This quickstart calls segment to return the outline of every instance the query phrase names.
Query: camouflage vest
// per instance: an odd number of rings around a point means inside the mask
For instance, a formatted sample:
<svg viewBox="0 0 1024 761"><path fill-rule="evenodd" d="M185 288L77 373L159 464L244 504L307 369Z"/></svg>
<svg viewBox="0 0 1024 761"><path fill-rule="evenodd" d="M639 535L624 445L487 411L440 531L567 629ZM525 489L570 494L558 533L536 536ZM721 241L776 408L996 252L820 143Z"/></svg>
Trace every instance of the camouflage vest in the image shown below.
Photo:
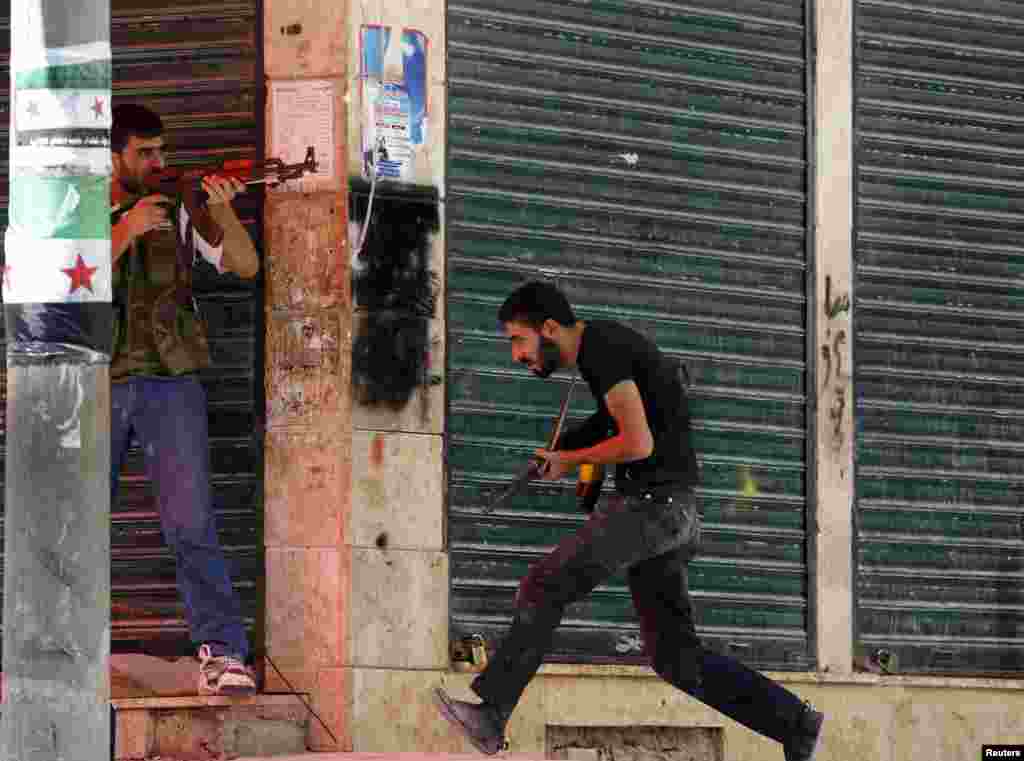
<svg viewBox="0 0 1024 761"><path fill-rule="evenodd" d="M115 381L132 376L176 376L197 371L211 364L206 324L199 312L193 297L192 282L194 247L190 239L179 246L174 230L153 230L135 240L119 261L113 274L114 300L114 353L111 364L111 379ZM112 225L133 205L128 204L112 211Z"/></svg>

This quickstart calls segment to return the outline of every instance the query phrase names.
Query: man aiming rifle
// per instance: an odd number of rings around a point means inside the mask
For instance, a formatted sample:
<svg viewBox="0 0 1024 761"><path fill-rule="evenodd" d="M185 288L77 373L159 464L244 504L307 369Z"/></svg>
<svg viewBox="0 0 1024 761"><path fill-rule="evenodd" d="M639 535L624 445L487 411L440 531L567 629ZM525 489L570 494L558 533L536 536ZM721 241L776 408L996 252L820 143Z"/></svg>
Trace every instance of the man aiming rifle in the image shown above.
<svg viewBox="0 0 1024 761"><path fill-rule="evenodd" d="M210 199L202 212L204 224L194 226L166 195L152 193L150 179L164 168L163 126L159 116L142 106L126 104L114 108L111 141L113 165L111 192L115 334L111 370L111 476L112 504L116 498L120 467L134 433L143 451L146 471L155 488L164 538L175 555L177 580L192 638L199 646L199 694L249 695L257 690L254 675L245 662L250 651L239 602L219 540L211 497L206 395L197 372L211 363L206 330L192 295L192 264L197 255L209 260L220 272L231 272L252 279L259 270L258 254L230 204L244 186L238 179L213 176L203 178L202 185Z"/></svg>

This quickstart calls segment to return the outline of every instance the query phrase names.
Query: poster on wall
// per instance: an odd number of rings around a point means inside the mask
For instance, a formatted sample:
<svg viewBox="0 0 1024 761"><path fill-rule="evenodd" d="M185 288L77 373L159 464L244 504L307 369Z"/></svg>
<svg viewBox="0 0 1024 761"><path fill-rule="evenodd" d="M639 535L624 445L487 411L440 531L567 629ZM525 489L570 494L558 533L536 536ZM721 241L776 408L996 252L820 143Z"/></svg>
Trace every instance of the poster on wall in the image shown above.
<svg viewBox="0 0 1024 761"><path fill-rule="evenodd" d="M362 97L361 118L363 176L367 179L374 178L412 182L417 155L423 151L426 138L427 95L426 76L428 42L426 36L417 30L365 24L360 31Z"/></svg>
<svg viewBox="0 0 1024 761"><path fill-rule="evenodd" d="M273 132L272 137L272 148L275 155L287 163L302 162L308 146L313 146L318 164L316 178L324 180L334 179L334 123L335 119L334 102L335 85L329 80L286 80L272 83L271 99ZM301 180L291 180L281 185L282 190L298 190Z"/></svg>

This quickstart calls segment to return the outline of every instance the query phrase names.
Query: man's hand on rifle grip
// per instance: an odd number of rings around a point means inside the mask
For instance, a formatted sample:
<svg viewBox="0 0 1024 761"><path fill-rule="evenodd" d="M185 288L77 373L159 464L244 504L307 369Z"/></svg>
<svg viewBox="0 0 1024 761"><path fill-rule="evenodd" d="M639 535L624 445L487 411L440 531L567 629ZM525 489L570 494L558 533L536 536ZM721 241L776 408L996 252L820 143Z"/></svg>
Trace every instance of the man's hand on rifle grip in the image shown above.
<svg viewBox="0 0 1024 761"><path fill-rule="evenodd" d="M160 194L153 194L140 199L129 211L124 214L122 220L128 224L130 234L133 239L139 237L152 230L167 224L170 218L169 212L172 202L168 197Z"/></svg>
<svg viewBox="0 0 1024 761"><path fill-rule="evenodd" d="M572 470L572 466L565 463L563 460L560 452L546 449L536 449L535 454L539 461L538 470L538 475L542 480L551 481L555 481L562 478Z"/></svg>

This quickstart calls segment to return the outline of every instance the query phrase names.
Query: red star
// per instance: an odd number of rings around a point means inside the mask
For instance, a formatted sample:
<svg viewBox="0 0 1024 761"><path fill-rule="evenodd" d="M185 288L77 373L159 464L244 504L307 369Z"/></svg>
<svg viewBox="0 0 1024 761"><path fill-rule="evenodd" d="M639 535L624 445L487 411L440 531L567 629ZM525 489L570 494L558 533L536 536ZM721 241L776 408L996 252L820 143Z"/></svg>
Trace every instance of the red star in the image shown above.
<svg viewBox="0 0 1024 761"><path fill-rule="evenodd" d="M103 100L96 96L94 104L91 109L96 115L97 119L101 118L103 114Z"/></svg>
<svg viewBox="0 0 1024 761"><path fill-rule="evenodd" d="M74 268L66 268L61 270L71 279L71 287L69 293L73 293L81 287L88 288L92 293L92 287L91 280L93 275L98 269L98 267L87 267L80 254L78 254L76 264Z"/></svg>
<svg viewBox="0 0 1024 761"><path fill-rule="evenodd" d="M10 265L3 265L0 269L0 283L5 286L11 286L11 269L12 269Z"/></svg>

